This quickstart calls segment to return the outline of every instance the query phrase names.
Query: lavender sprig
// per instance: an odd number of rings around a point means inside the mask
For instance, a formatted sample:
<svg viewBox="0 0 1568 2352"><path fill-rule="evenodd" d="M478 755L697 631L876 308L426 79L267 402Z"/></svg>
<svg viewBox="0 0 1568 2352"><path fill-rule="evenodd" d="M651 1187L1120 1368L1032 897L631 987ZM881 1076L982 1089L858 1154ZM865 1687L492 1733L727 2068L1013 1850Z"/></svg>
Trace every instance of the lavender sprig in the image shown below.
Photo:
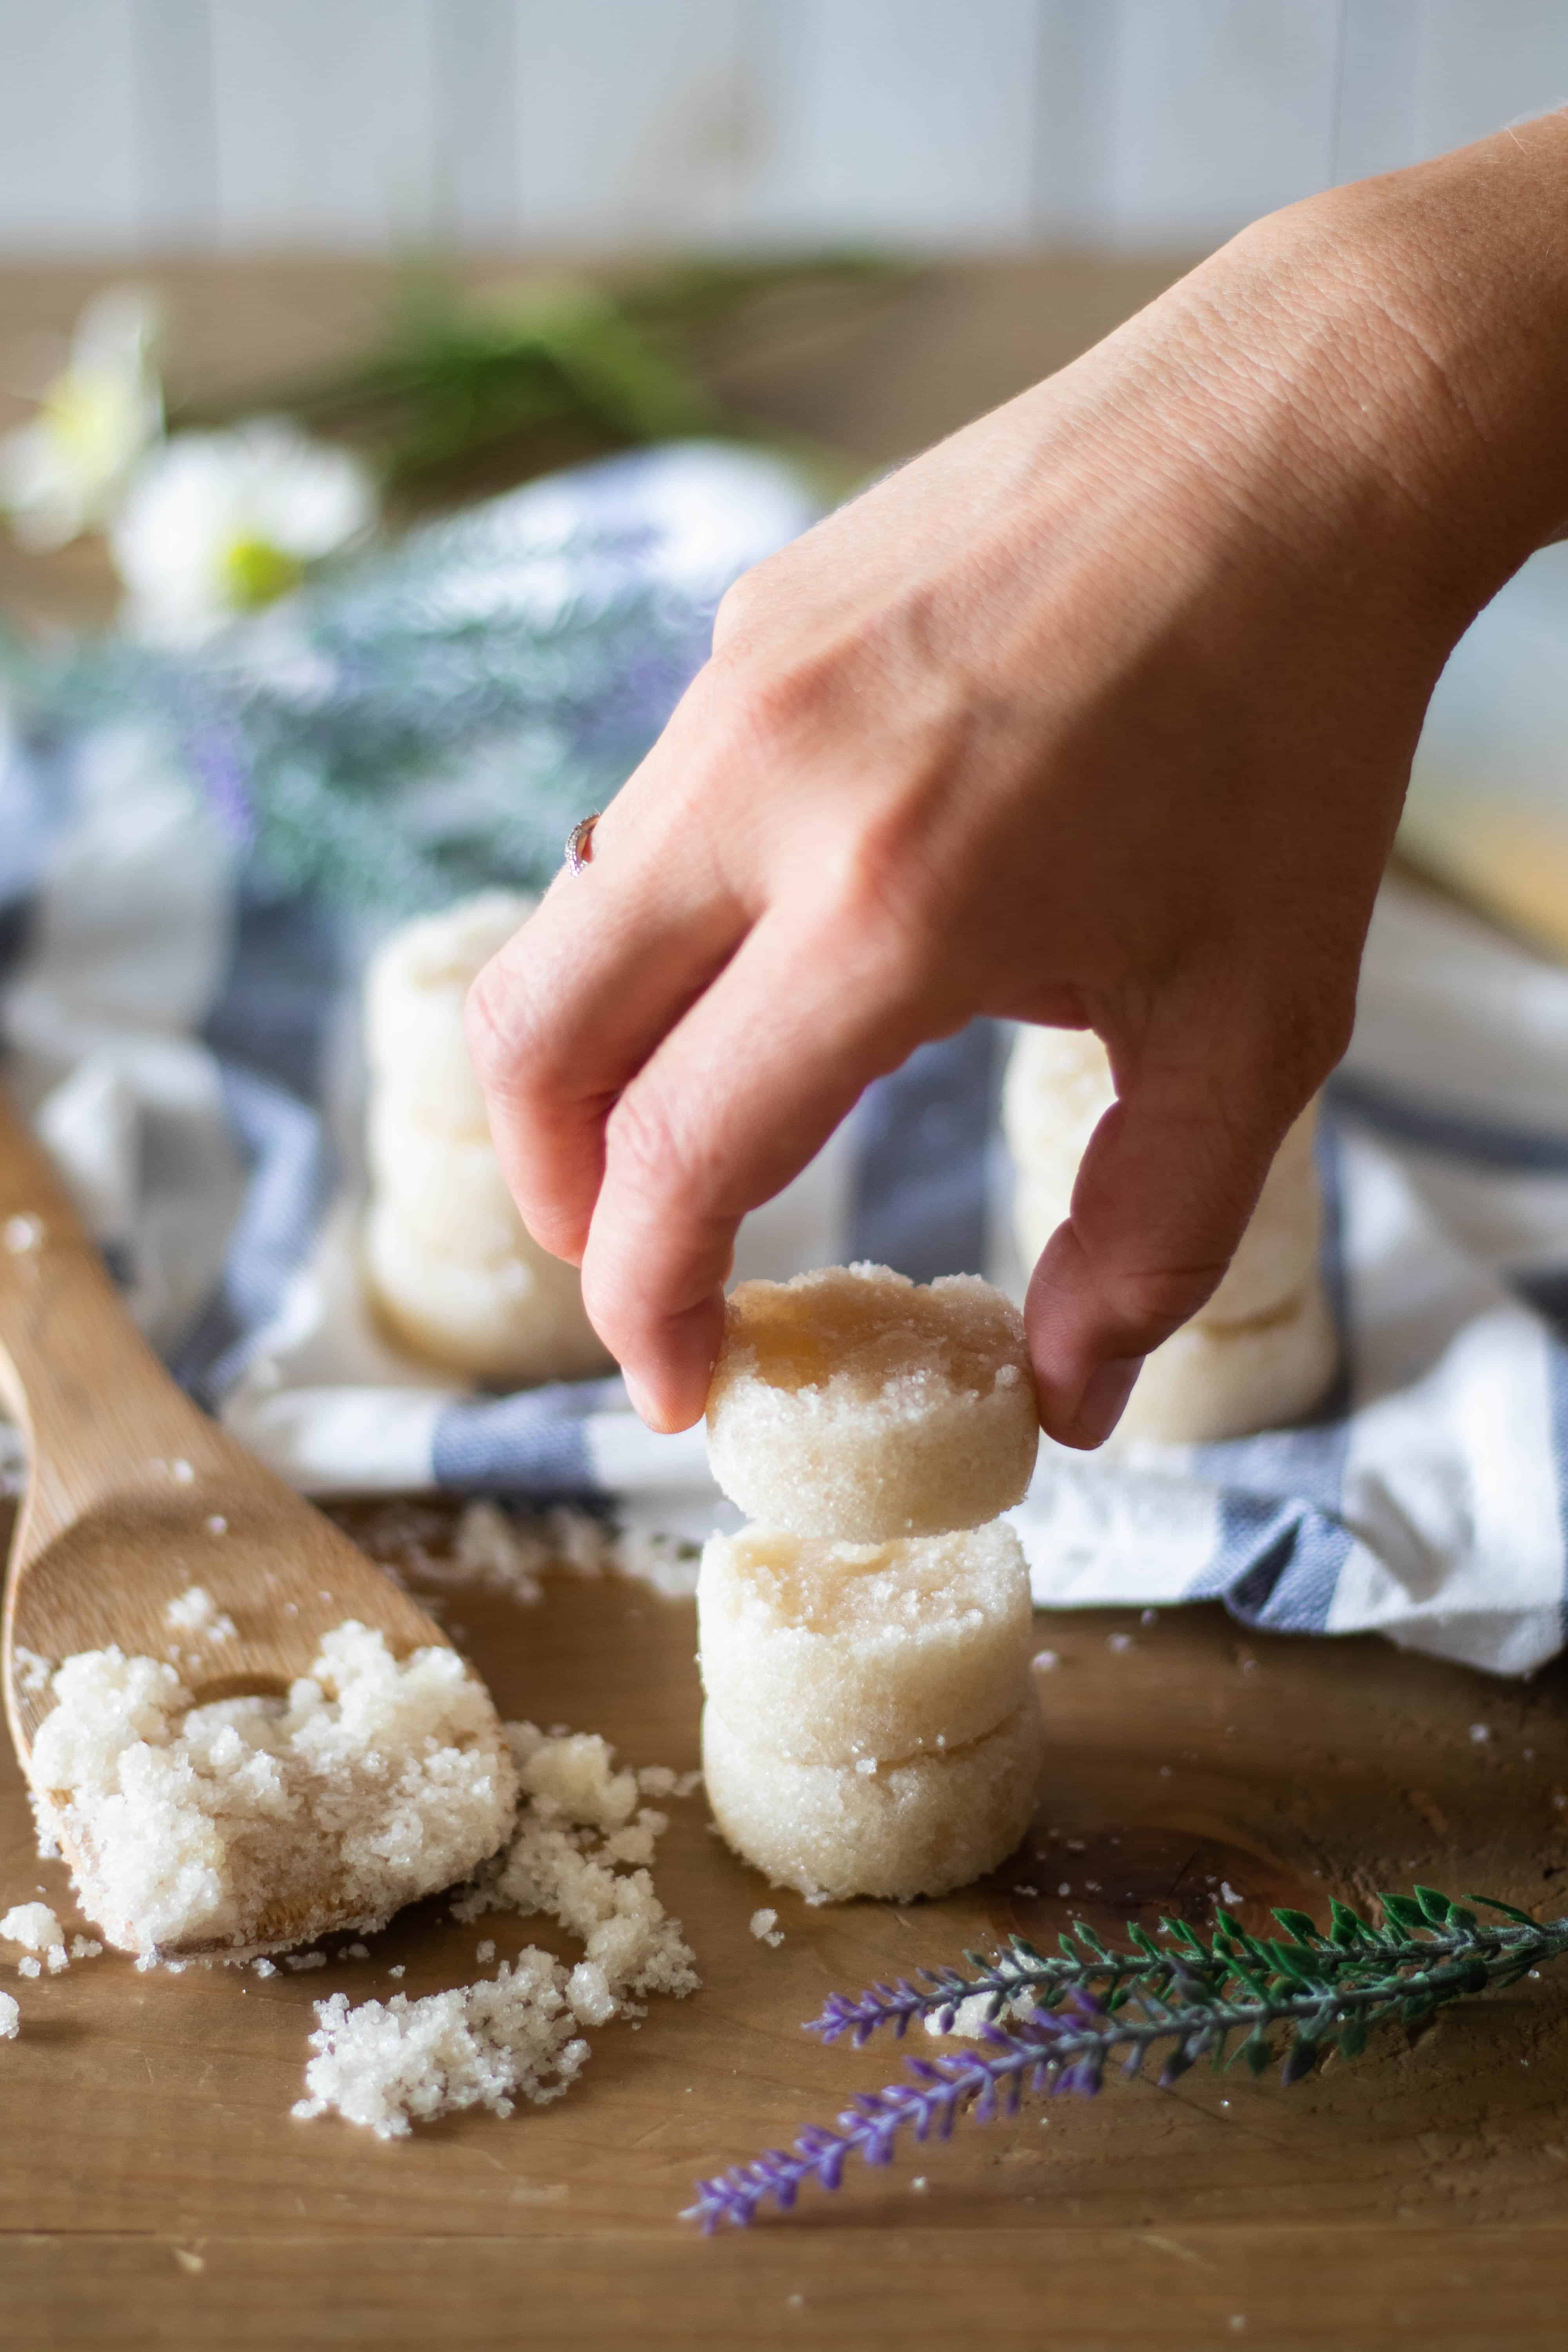
<svg viewBox="0 0 1568 2352"><path fill-rule="evenodd" d="M1515 1980L1540 1962L1568 1955L1568 1918L1546 1923L1489 1897L1470 1898L1500 1916L1496 1925L1433 1889L1418 1886L1412 1896L1383 1895L1381 1927L1336 1901L1326 1934L1300 1910L1275 1911L1285 1937L1255 1937L1224 1909L1207 1943L1187 1923L1163 1918L1163 1948L1136 1923L1128 1927L1131 1951L1117 1951L1080 1921L1051 1957L1018 1937L989 1961L971 1952L972 1976L952 1967L917 1971L921 1982L879 1983L853 2000L834 1994L809 2028L829 2043L848 2035L858 2046L884 2027L901 2039L912 2020L931 2017L945 2032L960 2002L983 1995L991 2006L976 2052L906 2061L909 2080L858 2095L831 2127L808 2126L794 2142L701 2182L687 2215L709 2232L724 2223L746 2225L768 2199L788 2210L806 2181L837 2189L851 2154L874 2166L892 2162L900 2133L947 2139L962 2114L981 2121L1016 2112L1026 2091L1097 2095L1113 2055L1134 2075L1156 2044L1168 2044L1159 2080L1166 2087L1205 2056L1217 2068L1241 2057L1257 2076L1271 2063L1279 2028L1287 2031L1281 2074L1287 2087L1306 2078L1328 2053L1359 2056L1373 2026L1395 2019L1413 2025L1447 2002Z"/></svg>

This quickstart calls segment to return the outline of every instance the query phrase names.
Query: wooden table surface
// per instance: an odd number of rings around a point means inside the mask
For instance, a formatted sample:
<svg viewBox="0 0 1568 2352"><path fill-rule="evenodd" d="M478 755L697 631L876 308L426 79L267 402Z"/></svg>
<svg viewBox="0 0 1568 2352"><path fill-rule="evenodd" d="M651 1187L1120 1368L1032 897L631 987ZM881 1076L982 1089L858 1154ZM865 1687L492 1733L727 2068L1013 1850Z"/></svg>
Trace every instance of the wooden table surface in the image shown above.
<svg viewBox="0 0 1568 2352"><path fill-rule="evenodd" d="M787 2138L898 2072L896 2047L823 2050L799 2031L824 1997L1020 1930L1041 1939L1079 1911L1107 1929L1172 1908L1203 1920L1227 1880L1249 1925L1278 1901L1314 1910L1418 1877L1557 1914L1568 1872L1568 1678L1554 1666L1526 1685L1497 1684L1373 1642L1256 1638L1207 1608L1162 1615L1070 1614L1043 1627L1061 1663L1040 1679L1050 1754L1037 1828L1015 1867L942 1905L813 1909L766 1890L709 1834L700 1796L677 1806L655 1878L697 1946L704 1990L598 2034L584 2081L550 2109L460 2118L386 2145L340 2122L292 2123L314 2000L329 1990L418 1993L468 1979L481 1932L510 1954L540 1928L508 1916L462 1929L430 1905L396 1921L365 1960L267 1980L222 1969L142 1975L111 1956L18 1988L25 2030L0 2052L0 2334L16 2347L571 2346L954 2346L1147 2347L1560 2344L1568 2235L1568 1971L1471 2004L1296 2089L1193 2073L1171 2092L1115 2081L1095 2104L1058 2100L807 2198L795 2214L706 2242L675 2218L696 2176ZM1068 261L943 271L876 322L772 355L754 398L877 463L1068 355L1153 289L1169 267ZM632 1584L557 1580L536 1608L456 1590L448 1612L506 1712L604 1732L633 1763L694 1764L698 1715L692 1612ZM203 387L344 348L366 330L385 279L367 265L282 265L166 271L178 366ZM0 600L34 622L66 622L108 610L108 574L88 548L51 562L0 555ZM0 270L0 343L63 321L101 272ZM63 1872L35 1859L20 1783L0 1765L0 1900L65 1899ZM758 1903L775 1902L786 1940L769 1950L747 1932ZM384 1549L395 1518L370 1507L345 1519Z"/></svg>

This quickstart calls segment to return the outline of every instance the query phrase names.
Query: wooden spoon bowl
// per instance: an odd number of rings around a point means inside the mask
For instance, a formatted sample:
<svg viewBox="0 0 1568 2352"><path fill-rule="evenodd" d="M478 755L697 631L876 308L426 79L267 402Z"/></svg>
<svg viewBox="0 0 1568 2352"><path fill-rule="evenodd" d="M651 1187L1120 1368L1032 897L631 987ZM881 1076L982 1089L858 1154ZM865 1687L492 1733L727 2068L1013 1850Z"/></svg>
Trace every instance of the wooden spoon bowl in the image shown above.
<svg viewBox="0 0 1568 2352"><path fill-rule="evenodd" d="M199 1703L243 1693L280 1694L309 1670L326 1632L352 1618L381 1632L396 1657L427 1645L451 1646L437 1626L345 1537L185 1399L134 1328L55 1171L0 1089L0 1396L22 1426L30 1454L29 1485L13 1538L3 1622L5 1715L25 1770L39 1723L54 1705L44 1664L110 1645L171 1664ZM236 1628L232 1635L170 1622L168 1607L192 1586L201 1586ZM261 1921L252 1948L294 1940L288 1916Z"/></svg>

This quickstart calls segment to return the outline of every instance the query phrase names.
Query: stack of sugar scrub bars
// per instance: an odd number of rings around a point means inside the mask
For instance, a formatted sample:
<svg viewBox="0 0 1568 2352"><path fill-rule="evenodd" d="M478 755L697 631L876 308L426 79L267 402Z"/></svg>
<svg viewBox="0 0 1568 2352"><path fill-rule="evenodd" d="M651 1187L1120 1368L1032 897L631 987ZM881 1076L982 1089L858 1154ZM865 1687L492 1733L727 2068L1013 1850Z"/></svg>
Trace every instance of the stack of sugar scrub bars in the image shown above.
<svg viewBox="0 0 1568 2352"><path fill-rule="evenodd" d="M486 1106L463 1039L464 998L480 970L528 918L536 902L525 895L495 888L403 925L385 940L367 968L364 992L364 1042L369 1077L366 1140L371 1192L363 1236L363 1271L368 1294L391 1337L416 1355L473 1377L515 1384L579 1377L610 1369L608 1357L586 1320L577 1273L531 1241L514 1205L490 1138Z"/></svg>
<svg viewBox="0 0 1568 2352"><path fill-rule="evenodd" d="M1023 1497L1038 1448L1037 1398L1018 1310L980 1278L952 1276L921 1286L885 1268L863 1265L739 1286L731 1297L708 1410L709 1454L719 1485L755 1522L705 1547L698 1587L706 1789L726 1841L771 1879L815 1899L940 1895L1001 1863L1021 1839L1034 1809L1044 1734L1031 1677L1030 1591L1022 1549L999 1515Z"/></svg>
<svg viewBox="0 0 1568 2352"><path fill-rule="evenodd" d="M1216 1442L1299 1422L1321 1403L1337 1370L1337 1340L1319 1259L1324 1212L1314 1155L1315 1098L1286 1133L1226 1275L1198 1312L1146 1357L1111 1445L1120 1450L1141 1441L1167 1445ZM1091 1032L1025 1027L1019 1031L1010 1055L1003 1096L1003 1122L1015 1169L1014 1218L1021 1258L1031 1267L1069 1213L1081 1160L1097 1127L1118 1097L1106 1045Z"/></svg>

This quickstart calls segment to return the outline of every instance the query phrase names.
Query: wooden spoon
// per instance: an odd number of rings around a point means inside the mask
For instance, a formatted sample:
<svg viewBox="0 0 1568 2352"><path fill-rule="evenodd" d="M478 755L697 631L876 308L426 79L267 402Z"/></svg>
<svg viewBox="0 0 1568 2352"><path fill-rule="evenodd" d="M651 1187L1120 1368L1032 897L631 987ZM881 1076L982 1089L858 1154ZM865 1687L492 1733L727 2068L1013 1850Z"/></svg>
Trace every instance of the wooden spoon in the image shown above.
<svg viewBox="0 0 1568 2352"><path fill-rule="evenodd" d="M396 1656L427 1645L451 1646L435 1623L340 1532L186 1399L138 1334L52 1167L0 1087L0 1397L23 1428L30 1451L30 1482L13 1537L4 1622L5 1713L25 1770L37 1727L54 1703L37 1661L109 1646L169 1662L199 1702L249 1693L280 1694L310 1666L323 1634L349 1618L381 1631ZM237 1631L221 1639L168 1623L167 1605L193 1585L203 1586ZM253 1945L271 1948L298 1937L283 1911L263 1916Z"/></svg>

